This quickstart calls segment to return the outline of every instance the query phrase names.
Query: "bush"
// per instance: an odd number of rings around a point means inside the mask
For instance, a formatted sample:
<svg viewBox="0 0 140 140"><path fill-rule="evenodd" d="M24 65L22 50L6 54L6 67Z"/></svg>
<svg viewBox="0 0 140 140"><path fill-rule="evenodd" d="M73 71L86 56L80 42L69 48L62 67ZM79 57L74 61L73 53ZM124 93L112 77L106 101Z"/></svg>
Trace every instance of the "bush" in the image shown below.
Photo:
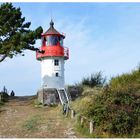
<svg viewBox="0 0 140 140"><path fill-rule="evenodd" d="M33 101L33 105L36 107L43 107L43 104L38 101L38 99L36 99Z"/></svg>
<svg viewBox="0 0 140 140"><path fill-rule="evenodd" d="M78 97L81 96L81 95L83 91L83 87L79 84L74 84L76 85L67 86L66 90L70 99L73 100L74 100Z"/></svg>
<svg viewBox="0 0 140 140"><path fill-rule="evenodd" d="M97 94L91 97L85 97L81 99L80 103L76 103L80 106L78 110L80 114L81 115L93 120L95 128L96 129L98 130L98 128L102 129L102 131L105 131L114 134L121 134L119 135L128 134L132 134L134 128L136 128L139 122L137 121L139 120L138 118L140 115L140 103L138 100L134 100L134 98L131 93L130 95L127 94L123 94L122 96L118 96L122 94L115 93L108 93L108 96L107 94L99 93L101 94Z"/></svg>
<svg viewBox="0 0 140 140"><path fill-rule="evenodd" d="M3 102L7 102L9 98L9 97L8 93L2 92L0 92L1 98L2 103Z"/></svg>
<svg viewBox="0 0 140 140"><path fill-rule="evenodd" d="M4 102L2 101L0 101L0 106L4 105Z"/></svg>
<svg viewBox="0 0 140 140"><path fill-rule="evenodd" d="M82 82L80 83L83 85L90 86L88 87L93 87L97 86L101 87L105 84L106 78L103 78L102 73L101 72L97 72L99 73L91 74L92 75L86 78L83 78Z"/></svg>
<svg viewBox="0 0 140 140"><path fill-rule="evenodd" d="M13 96L15 96L15 92L12 90L10 95Z"/></svg>
<svg viewBox="0 0 140 140"><path fill-rule="evenodd" d="M132 112L130 113L125 110L116 110L114 116L115 117L113 117L111 122L108 122L108 124L107 128L109 132L117 134L122 134L120 135L125 134L131 134L133 129L135 125L135 116L134 118Z"/></svg>
<svg viewBox="0 0 140 140"><path fill-rule="evenodd" d="M82 92L87 96L83 96L74 103L74 109L78 111L80 116L81 115L93 120L95 128L94 129L95 133L94 134L100 133L101 136L103 132L120 137L120 136L135 137L139 136L140 128L140 76L140 72L139 70L135 70L128 74L124 74L111 79L110 82L107 87L103 88L106 90L102 90L100 87L98 94L95 94L94 90L93 89L95 88L89 88L89 90L85 90L89 92Z"/></svg>

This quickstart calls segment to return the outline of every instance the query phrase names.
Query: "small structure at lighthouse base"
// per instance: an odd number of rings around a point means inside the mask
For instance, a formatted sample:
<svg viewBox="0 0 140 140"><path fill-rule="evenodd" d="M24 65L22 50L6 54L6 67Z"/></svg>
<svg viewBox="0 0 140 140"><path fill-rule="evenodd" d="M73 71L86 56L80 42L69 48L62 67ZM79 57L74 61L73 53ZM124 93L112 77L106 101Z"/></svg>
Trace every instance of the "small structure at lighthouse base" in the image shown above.
<svg viewBox="0 0 140 140"><path fill-rule="evenodd" d="M37 94L38 96L38 101L44 105L55 105L59 103L60 102L57 90L54 88L55 89L51 88L50 89L48 88L42 88L44 89L40 89Z"/></svg>
<svg viewBox="0 0 140 140"><path fill-rule="evenodd" d="M37 93L39 102L40 102L45 105L54 105L59 103L60 101L63 105L65 102L69 102L69 98L67 93L66 92L64 87L65 83L64 74L64 66L65 60L69 59L69 50L63 46L63 41L65 37L64 35L59 33L54 27L54 24L52 20L51 20L50 24L50 28L44 33L40 36L42 36L42 44L36 54L36 58L41 62L41 77L42 83L41 87L38 91Z"/></svg>

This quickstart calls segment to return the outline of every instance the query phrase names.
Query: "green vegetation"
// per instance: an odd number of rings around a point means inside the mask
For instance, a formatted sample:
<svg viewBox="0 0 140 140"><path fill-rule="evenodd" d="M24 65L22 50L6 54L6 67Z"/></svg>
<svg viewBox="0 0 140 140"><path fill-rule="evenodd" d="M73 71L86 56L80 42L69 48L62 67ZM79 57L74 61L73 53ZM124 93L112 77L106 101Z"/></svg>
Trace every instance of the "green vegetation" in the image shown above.
<svg viewBox="0 0 140 140"><path fill-rule="evenodd" d="M43 105L43 104L38 101L38 99L34 99L36 100L33 100L33 104L34 106L39 108L44 106Z"/></svg>
<svg viewBox="0 0 140 140"><path fill-rule="evenodd" d="M84 90L81 97L76 100L73 104L73 108L75 109L79 116L84 116L91 120L93 120L94 124L94 133L92 137L140 137L140 73L139 69L135 70L130 73L125 74L112 78L107 85L101 88L102 87L93 87L95 88L88 87L84 87ZM83 133L82 128L78 129ZM86 124L83 128L84 130L86 126ZM84 134L87 135L87 133Z"/></svg>
<svg viewBox="0 0 140 140"><path fill-rule="evenodd" d="M41 116L37 115L35 116L34 116L31 118L25 121L23 125L23 128L28 131L34 131L38 130L39 120L40 122L40 117Z"/></svg>
<svg viewBox="0 0 140 140"><path fill-rule="evenodd" d="M15 96L15 93L12 89L10 96L13 97Z"/></svg>
<svg viewBox="0 0 140 140"><path fill-rule="evenodd" d="M0 106L4 105L4 102L2 101L0 101Z"/></svg>
<svg viewBox="0 0 140 140"><path fill-rule="evenodd" d="M0 92L0 102L3 103L8 101L9 97L8 93L4 92Z"/></svg>
<svg viewBox="0 0 140 140"><path fill-rule="evenodd" d="M99 73L92 74L88 77L82 79L82 80L81 84L85 86L93 87L97 86L95 87L99 86L97 87L102 87L105 83L106 82L106 78L103 77L101 72L97 72Z"/></svg>
<svg viewBox="0 0 140 140"><path fill-rule="evenodd" d="M0 62L2 62L6 57L12 58L12 57L17 55L18 54L22 54L25 49L31 50L34 51L38 51L38 49L36 48L34 48L34 43L35 45L36 40L41 38L41 34L43 31L42 27L38 27L38 28L34 30L30 30L29 28L31 24L31 22L25 22L25 17L22 17L22 13L20 9L13 6L12 3L2 3L0 6Z"/></svg>
<svg viewBox="0 0 140 140"><path fill-rule="evenodd" d="M0 106L5 105L3 104L9 100L9 96L7 88L4 86L2 91L0 91ZM13 92L13 91L12 90L12 92Z"/></svg>

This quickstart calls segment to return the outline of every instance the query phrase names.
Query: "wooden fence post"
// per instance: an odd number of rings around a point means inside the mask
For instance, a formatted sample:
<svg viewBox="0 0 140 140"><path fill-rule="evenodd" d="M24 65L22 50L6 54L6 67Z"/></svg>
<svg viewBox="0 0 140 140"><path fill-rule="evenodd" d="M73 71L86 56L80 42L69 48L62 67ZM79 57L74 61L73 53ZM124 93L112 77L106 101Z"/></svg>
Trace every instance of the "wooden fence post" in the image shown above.
<svg viewBox="0 0 140 140"><path fill-rule="evenodd" d="M75 114L74 110L71 110L71 118L74 118L74 114Z"/></svg>
<svg viewBox="0 0 140 140"><path fill-rule="evenodd" d="M83 125L84 119L81 115L81 125Z"/></svg>
<svg viewBox="0 0 140 140"><path fill-rule="evenodd" d="M2 101L2 95L0 93L0 101Z"/></svg>
<svg viewBox="0 0 140 140"><path fill-rule="evenodd" d="M89 126L90 130L90 134L94 133L93 132L93 121L90 121Z"/></svg>

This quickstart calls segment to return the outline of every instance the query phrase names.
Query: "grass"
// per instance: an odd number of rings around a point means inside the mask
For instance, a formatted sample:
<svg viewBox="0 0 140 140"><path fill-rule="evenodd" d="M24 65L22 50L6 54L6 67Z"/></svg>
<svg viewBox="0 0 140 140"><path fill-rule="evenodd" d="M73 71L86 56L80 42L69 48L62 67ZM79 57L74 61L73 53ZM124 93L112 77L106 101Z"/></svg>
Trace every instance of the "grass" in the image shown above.
<svg viewBox="0 0 140 140"><path fill-rule="evenodd" d="M38 99L35 99L33 102L34 107L41 108L43 107L43 104L38 101Z"/></svg>
<svg viewBox="0 0 140 140"><path fill-rule="evenodd" d="M31 131L37 131L38 130L38 126L41 119L42 118L38 115L34 116L24 122L23 126L24 130Z"/></svg>
<svg viewBox="0 0 140 140"><path fill-rule="evenodd" d="M94 138L94 136L91 136L89 133L89 129L84 126L81 126L80 123L76 123L78 124L75 124L75 128L77 129L75 129L79 134L80 132L81 137L88 138Z"/></svg>
<svg viewBox="0 0 140 140"><path fill-rule="evenodd" d="M4 102L0 101L0 106L4 105Z"/></svg>
<svg viewBox="0 0 140 140"><path fill-rule="evenodd" d="M0 113L4 111L1 109L1 108L4 104L4 102L2 101L0 101L0 109Z"/></svg>

